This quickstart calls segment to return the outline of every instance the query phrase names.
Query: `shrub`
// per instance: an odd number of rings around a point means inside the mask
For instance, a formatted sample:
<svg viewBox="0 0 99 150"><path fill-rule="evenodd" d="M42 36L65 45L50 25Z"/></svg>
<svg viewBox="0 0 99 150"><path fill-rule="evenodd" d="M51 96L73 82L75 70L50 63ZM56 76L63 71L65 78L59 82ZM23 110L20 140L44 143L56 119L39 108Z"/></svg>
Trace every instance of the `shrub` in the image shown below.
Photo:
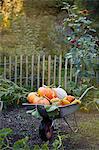
<svg viewBox="0 0 99 150"><path fill-rule="evenodd" d="M5 80L1 78L0 79L0 92L1 90L0 95L1 102L2 100L4 103L4 108L7 108L9 106L15 106L21 104L22 104L22 102L26 101L27 90L21 87L20 87L14 83L6 79L7 80Z"/></svg>
<svg viewBox="0 0 99 150"><path fill-rule="evenodd" d="M73 59L72 60L73 65L75 65L76 70L75 74L79 74L77 75L83 80L89 81L89 83L91 79L94 74L95 76L94 71L97 70L98 65L96 61L98 58L99 57L98 44L97 45L98 38L96 35L96 30L92 28L92 22L88 17L88 16L90 12L87 10L83 10L79 11L77 7L78 6L71 6L68 4L66 4L64 8L65 9L68 11L68 16L64 21L63 34L64 32L64 41L66 45L68 48L68 52L65 56L69 59Z"/></svg>

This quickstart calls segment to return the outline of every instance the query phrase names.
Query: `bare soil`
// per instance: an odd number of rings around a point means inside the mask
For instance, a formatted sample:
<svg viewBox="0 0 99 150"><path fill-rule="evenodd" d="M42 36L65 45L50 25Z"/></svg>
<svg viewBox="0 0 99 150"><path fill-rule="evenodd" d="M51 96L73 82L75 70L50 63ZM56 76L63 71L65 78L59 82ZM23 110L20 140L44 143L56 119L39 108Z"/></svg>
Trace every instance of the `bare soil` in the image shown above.
<svg viewBox="0 0 99 150"><path fill-rule="evenodd" d="M55 125L54 128L55 130L52 138L49 142L49 149L53 150L52 145L53 141L58 138L57 137L58 132L60 135L65 135L65 137L62 141L64 149L65 150L98 150L99 148L99 144L97 141L97 139L99 139L99 134L96 133L99 132L99 130L93 133L97 135L91 136L90 135L89 131L87 135L86 131L87 133L87 127L85 130L86 130L84 133L84 129L87 125L88 127L88 123L92 121L92 120L97 121L99 121L99 112L98 114L97 112L91 113L85 113L77 112L76 115L77 120L80 130L79 129L78 133L72 134L70 130L67 125L66 125L62 119L59 119L55 121ZM13 130L13 134L10 138L10 143L13 145L14 142L27 136L29 137L29 145L33 150L34 145L40 145L44 143L40 138L39 135L39 127L41 120L42 119L37 119L35 118L31 115L26 113L26 108L22 108L24 107L20 108L16 108L4 111L0 114L0 129L5 128L10 128ZM71 116L68 119L69 121L72 125L73 127L73 120ZM83 128L83 124L86 123L87 123L85 127ZM97 126L95 123L92 127ZM60 149L63 150L62 146ZM99 126L97 128L98 130L99 128ZM98 126L99 124L99 122L98 122ZM94 136L94 140L93 138ZM98 137L97 136L98 134Z"/></svg>

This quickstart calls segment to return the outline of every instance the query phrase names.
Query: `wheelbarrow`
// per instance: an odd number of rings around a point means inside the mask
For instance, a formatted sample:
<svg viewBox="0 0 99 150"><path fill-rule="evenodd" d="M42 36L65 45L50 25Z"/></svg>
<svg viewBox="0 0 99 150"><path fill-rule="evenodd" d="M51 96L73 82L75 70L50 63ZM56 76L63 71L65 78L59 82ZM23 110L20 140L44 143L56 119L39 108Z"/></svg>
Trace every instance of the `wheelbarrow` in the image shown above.
<svg viewBox="0 0 99 150"><path fill-rule="evenodd" d="M79 111L80 105L81 104L76 103L78 104L71 104L63 106L58 106L58 109L55 109L52 113L52 115L49 115L51 114L47 112L45 106L43 105L36 105L27 103L23 103L23 106L25 106L29 108L33 108L35 107L42 118L42 120L39 126L39 135L41 139L45 141L50 140L53 134L54 128L54 126L53 128L56 119L60 119L60 118L64 120L64 121L68 126L72 132L76 132L78 131L78 127L76 118L75 113L78 109ZM70 115L73 114L74 121L76 129L74 130L70 124L67 119L69 114ZM79 100L83 100L82 99L90 89L94 89L93 85L92 87L87 88L83 94L79 97Z"/></svg>

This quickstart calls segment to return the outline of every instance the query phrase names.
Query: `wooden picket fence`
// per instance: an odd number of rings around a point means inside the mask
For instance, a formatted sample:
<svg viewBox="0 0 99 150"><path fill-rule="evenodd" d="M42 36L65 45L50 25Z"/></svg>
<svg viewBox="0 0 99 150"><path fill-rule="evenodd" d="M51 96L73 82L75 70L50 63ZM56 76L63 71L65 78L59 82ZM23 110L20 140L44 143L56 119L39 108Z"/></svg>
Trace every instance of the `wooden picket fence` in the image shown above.
<svg viewBox="0 0 99 150"><path fill-rule="evenodd" d="M73 81L77 83L78 75L76 74L74 74L74 69L75 69L72 63L72 61L70 58L69 61L66 57L66 60L62 55L58 56L54 55L54 56L49 55L49 56L42 55L44 56L36 55L28 56L24 56L20 55L22 56L18 56L12 57L14 56L8 56L0 57L0 72L1 76L5 79L8 79L20 85L20 86L31 87L31 90L33 87L37 88L41 86L42 85L60 85L64 87L66 89L68 80L69 81Z"/></svg>

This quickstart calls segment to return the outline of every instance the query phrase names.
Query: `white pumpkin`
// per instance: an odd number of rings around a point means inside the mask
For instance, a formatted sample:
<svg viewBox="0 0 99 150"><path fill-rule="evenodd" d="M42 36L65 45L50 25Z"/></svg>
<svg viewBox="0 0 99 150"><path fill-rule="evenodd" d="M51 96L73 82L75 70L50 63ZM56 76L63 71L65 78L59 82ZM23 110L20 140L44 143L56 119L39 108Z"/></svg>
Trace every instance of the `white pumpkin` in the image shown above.
<svg viewBox="0 0 99 150"><path fill-rule="evenodd" d="M61 99L65 98L67 95L66 91L63 89L59 87L55 88L52 89L55 91L58 98Z"/></svg>

